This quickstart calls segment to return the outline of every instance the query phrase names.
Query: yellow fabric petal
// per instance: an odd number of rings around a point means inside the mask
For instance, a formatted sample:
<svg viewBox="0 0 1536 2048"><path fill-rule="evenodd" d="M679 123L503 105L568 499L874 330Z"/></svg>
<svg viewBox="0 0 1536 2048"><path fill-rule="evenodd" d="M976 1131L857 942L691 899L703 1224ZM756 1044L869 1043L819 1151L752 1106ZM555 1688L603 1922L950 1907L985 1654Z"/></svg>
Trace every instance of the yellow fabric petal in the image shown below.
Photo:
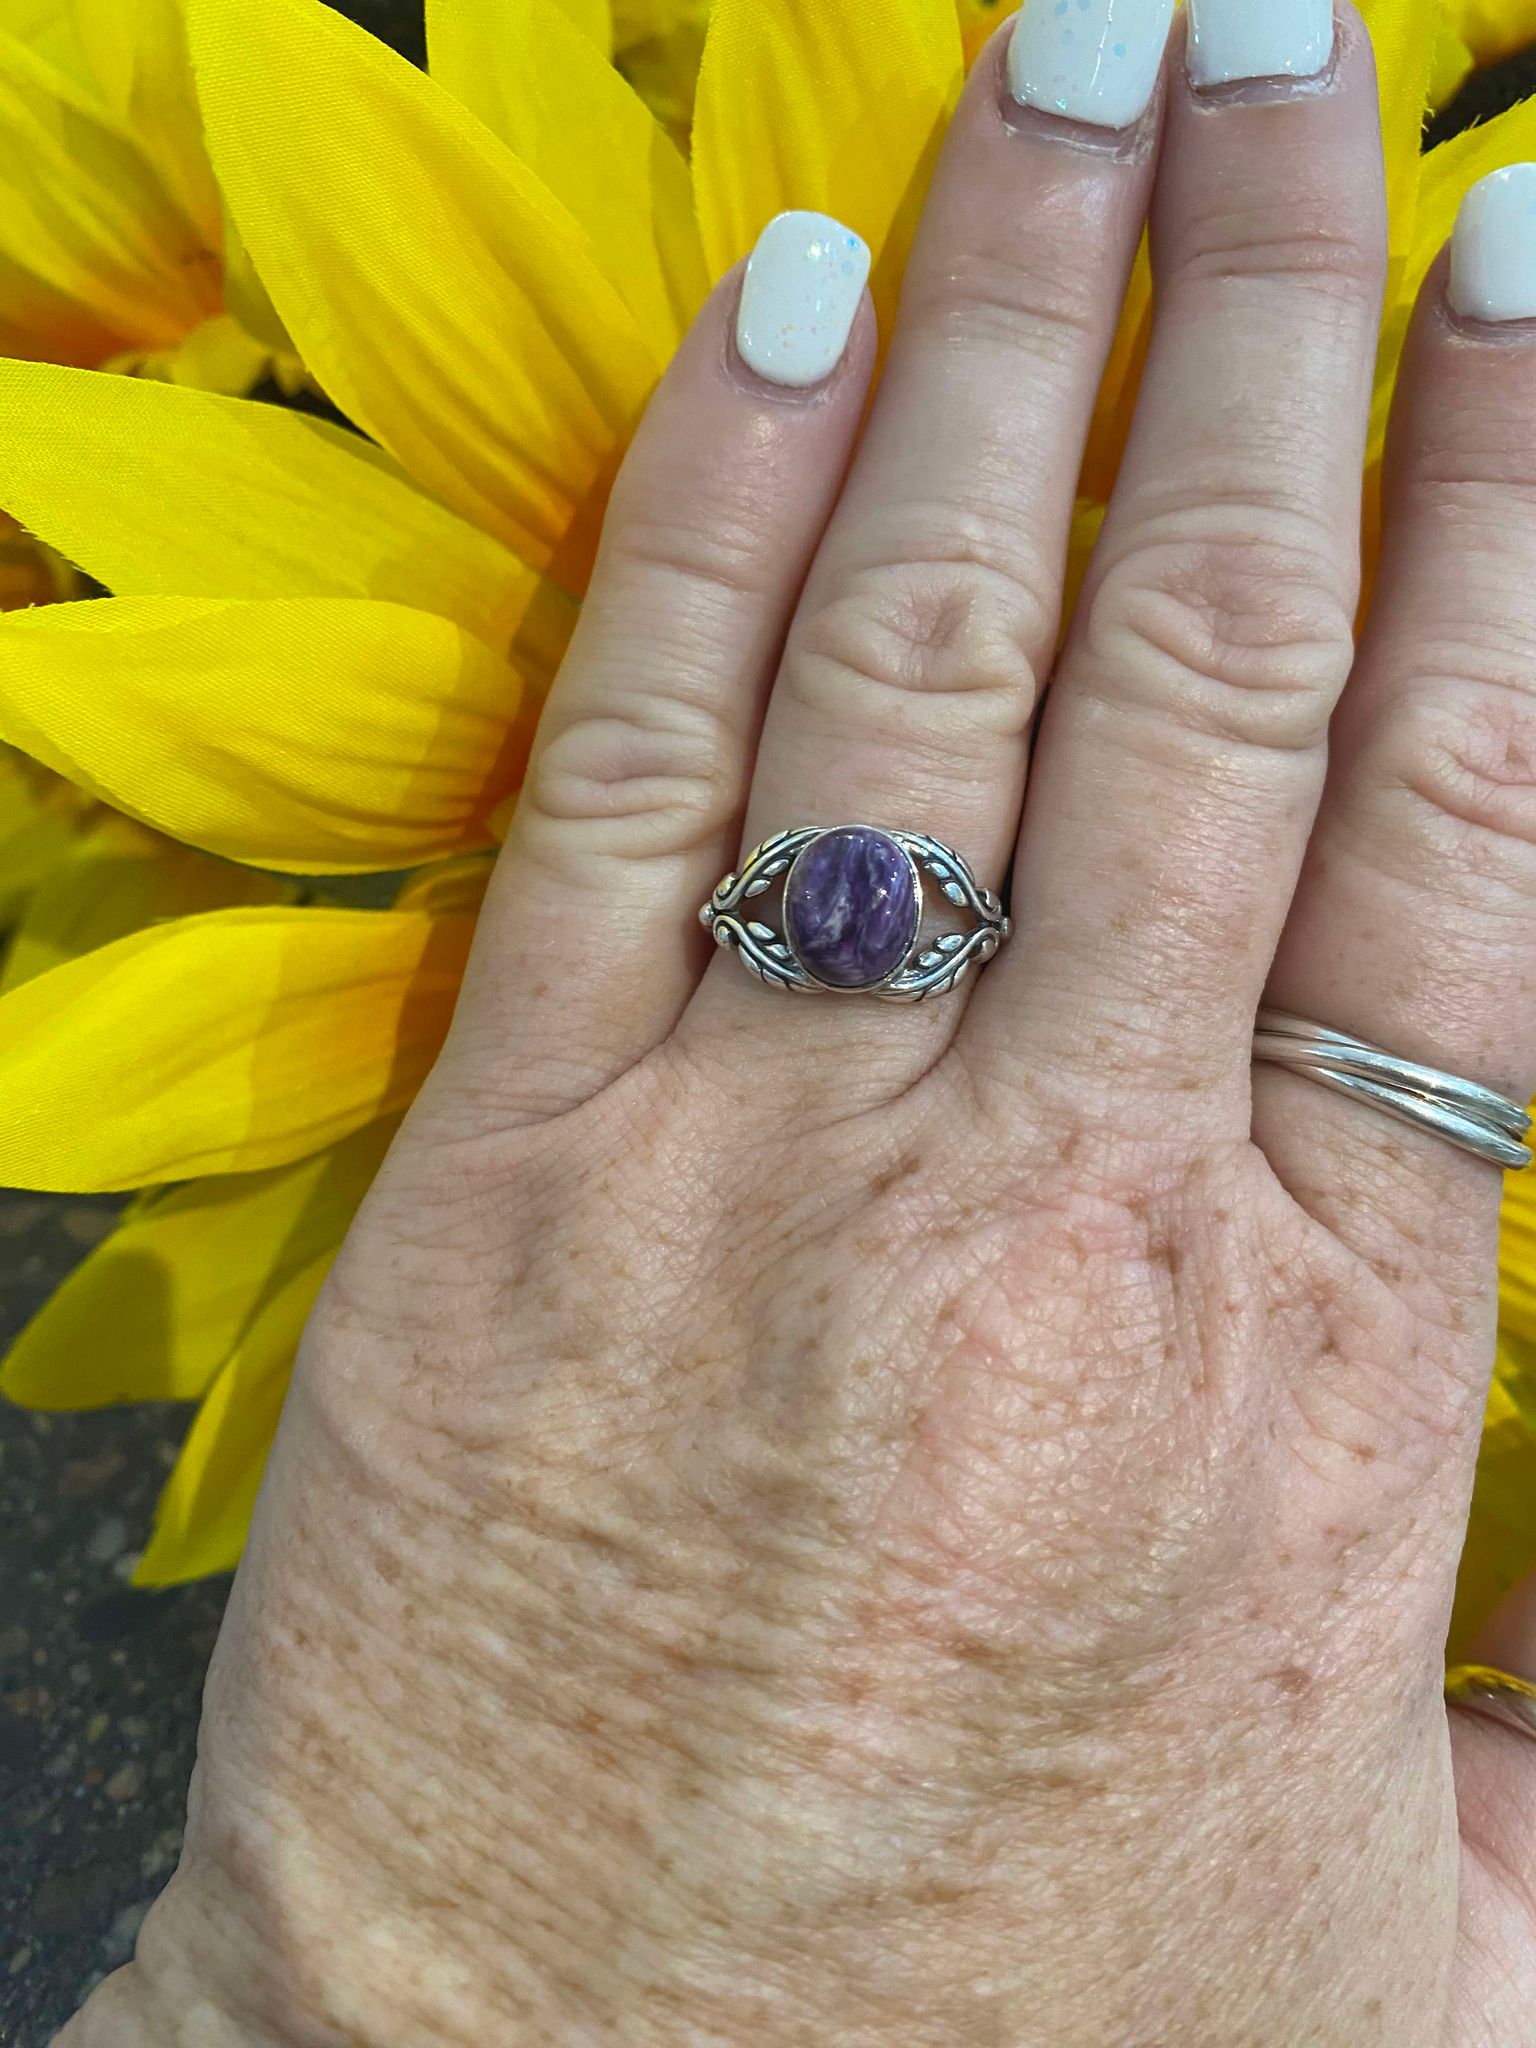
<svg viewBox="0 0 1536 2048"><path fill-rule="evenodd" d="M1470 47L1478 63L1487 65L1498 62L1536 44L1536 0L1450 0L1450 11L1458 32Z"/></svg>
<svg viewBox="0 0 1536 2048"><path fill-rule="evenodd" d="M570 604L499 545L416 490L377 450L342 428L276 407L48 365L0 362L0 504L118 595L200 595L243 598L372 597L408 605L452 619L495 647L513 645L535 673L558 662L575 613Z"/></svg>
<svg viewBox="0 0 1536 2048"><path fill-rule="evenodd" d="M711 275L718 276L749 250L765 221L786 207L824 210L862 234L876 255L875 294L887 331L911 234L941 136L962 80L962 53L954 0L866 0L859 6L774 8L756 0L718 0L710 19L694 114L694 168L696 203Z"/></svg>
<svg viewBox="0 0 1536 2048"><path fill-rule="evenodd" d="M0 511L0 612L70 599L82 595L83 585L75 569L39 540L21 529L9 516Z"/></svg>
<svg viewBox="0 0 1536 2048"><path fill-rule="evenodd" d="M295 901L296 887L278 878L208 856L144 828L109 810L93 815L29 896L0 967L0 994L56 966L155 923L217 909L276 904Z"/></svg>
<svg viewBox="0 0 1536 2048"><path fill-rule="evenodd" d="M5 251L5 230L0 226L0 356L95 366L124 349L125 336L97 311L41 279Z"/></svg>
<svg viewBox="0 0 1536 2048"><path fill-rule="evenodd" d="M1536 1348L1536 1171L1510 1176L1506 1182L1502 1209L1499 1272L1499 1315L1501 1334L1514 1337Z"/></svg>
<svg viewBox="0 0 1536 2048"><path fill-rule="evenodd" d="M665 36L673 31L681 22L692 19L703 20L709 12L709 0L611 0L611 31L614 49L621 54L637 43Z"/></svg>
<svg viewBox="0 0 1536 2048"><path fill-rule="evenodd" d="M210 599L132 598L53 606L0 616L0 736L140 821L230 859L309 874L399 868L490 839L487 816L522 777L538 703L506 661L446 619L383 602L317 599L241 603Z"/></svg>
<svg viewBox="0 0 1536 2048"><path fill-rule="evenodd" d="M563 13L599 50L605 58L610 57L613 49L613 12L608 0L557 0Z"/></svg>
<svg viewBox="0 0 1536 2048"><path fill-rule="evenodd" d="M1536 1565L1536 1442L1504 1382L1509 1366L1501 1345L1499 1376L1494 1381L1474 1488L1469 1529L1461 1566L1448 1650L1452 1662L1467 1657L1476 1636L1501 1598Z"/></svg>
<svg viewBox="0 0 1536 2048"><path fill-rule="evenodd" d="M0 929L11 925L32 893L66 854L97 808L93 800L65 779L56 776L18 752L0 744Z"/></svg>
<svg viewBox="0 0 1536 2048"><path fill-rule="evenodd" d="M278 365L296 366L300 362L294 344L276 313L236 229L226 211L221 225L224 256L224 295L226 308L244 330L267 347Z"/></svg>
<svg viewBox="0 0 1536 2048"><path fill-rule="evenodd" d="M1017 11L1017 0L956 0L967 71L974 62L982 47L1003 20Z"/></svg>
<svg viewBox="0 0 1536 2048"><path fill-rule="evenodd" d="M694 99L705 38L705 11L701 6L698 21L683 20L663 36L634 42L615 55L617 67L684 155L690 151Z"/></svg>
<svg viewBox="0 0 1536 2048"><path fill-rule="evenodd" d="M208 248L218 249L221 236L221 203L204 144L179 0L70 0L75 29L89 73L114 119L141 144L182 211L197 226Z"/></svg>
<svg viewBox="0 0 1536 2048"><path fill-rule="evenodd" d="M441 88L317 0L188 0L189 24L212 155L238 228L277 310L309 368L345 413L393 453L428 489L541 568L552 563L572 585L585 580L602 494L662 365L579 228L522 162Z"/></svg>
<svg viewBox="0 0 1536 2048"><path fill-rule="evenodd" d="M242 395L252 390L268 373L271 366L270 352L226 313L205 321L171 349L132 353L110 359L101 366L108 371L145 377L228 395Z"/></svg>
<svg viewBox="0 0 1536 2048"><path fill-rule="evenodd" d="M165 347L222 307L219 259L167 193L138 145L86 92L25 44L0 29L0 189L6 196L0 215L0 259L15 272L36 278L45 293L77 302L120 338L118 346Z"/></svg>
<svg viewBox="0 0 1536 2048"><path fill-rule="evenodd" d="M1390 305L1396 295L1414 235L1424 121L1429 104L1440 20L1439 9L1425 6L1425 0L1362 0L1361 11L1373 39L1380 92L1390 231L1390 270L1387 298Z"/></svg>
<svg viewBox="0 0 1536 2048"><path fill-rule="evenodd" d="M427 0L426 21L431 75L520 157L586 233L600 268L618 290L660 361L669 359L708 289L687 164L651 112L595 45L553 0Z"/></svg>
<svg viewBox="0 0 1536 2048"><path fill-rule="evenodd" d="M428 1070L446 1030L473 928L469 916L436 918L417 912L278 908L216 912L161 925L54 969L0 997L0 1185L94 1193L275 1166L306 1156L407 1105Z"/></svg>
<svg viewBox="0 0 1536 2048"><path fill-rule="evenodd" d="M395 900L394 908L427 911L434 915L457 914L478 915L494 864L492 855L472 855L437 863L420 870L405 882Z"/></svg>
<svg viewBox="0 0 1536 2048"><path fill-rule="evenodd" d="M397 1126L387 1119L298 1164L261 1173L206 1178L131 1205L115 1232L72 1273L15 1342L0 1371L0 1393L23 1406L51 1410L82 1410L131 1401L199 1399L229 1359L268 1300L337 1251Z"/></svg>
<svg viewBox="0 0 1536 2048"><path fill-rule="evenodd" d="M232 1569L238 1561L287 1388L298 1343L330 1262L327 1256L296 1275L263 1306L201 1404L157 1507L154 1532L134 1574L135 1585L164 1586Z"/></svg>
<svg viewBox="0 0 1536 2048"><path fill-rule="evenodd" d="M1106 515L1107 507L1102 503L1080 497L1075 506L1070 535L1068 561L1063 597L1062 631L1063 637L1070 625Z"/></svg>
<svg viewBox="0 0 1536 2048"><path fill-rule="evenodd" d="M1391 395L1416 300L1431 266L1450 237L1462 199L1474 183L1491 171L1536 156L1536 100L1529 100L1436 147L1423 159L1411 240L1387 304L1378 370L1369 459L1379 461L1386 435Z"/></svg>
<svg viewBox="0 0 1536 2048"><path fill-rule="evenodd" d="M1434 108L1441 109L1449 105L1463 86L1475 65L1474 55L1456 28L1449 21L1442 23L1437 36L1431 78L1431 102Z"/></svg>

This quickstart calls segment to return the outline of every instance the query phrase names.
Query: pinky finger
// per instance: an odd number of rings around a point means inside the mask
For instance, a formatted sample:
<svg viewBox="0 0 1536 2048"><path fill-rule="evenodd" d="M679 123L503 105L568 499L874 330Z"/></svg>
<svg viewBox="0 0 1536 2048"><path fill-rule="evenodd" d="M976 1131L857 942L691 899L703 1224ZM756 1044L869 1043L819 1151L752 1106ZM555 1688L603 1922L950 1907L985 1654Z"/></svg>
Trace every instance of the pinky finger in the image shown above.
<svg viewBox="0 0 1536 2048"><path fill-rule="evenodd" d="M705 306L654 397L614 487L596 568L571 645L542 717L518 810L492 882L443 1069L511 1122L558 1113L591 1096L665 1038L691 996L710 949L695 912L733 858L761 716L800 588L840 487L861 418L875 353L875 323L864 288L869 256L859 239L821 215L785 214L766 228L746 271L727 277Z"/></svg>

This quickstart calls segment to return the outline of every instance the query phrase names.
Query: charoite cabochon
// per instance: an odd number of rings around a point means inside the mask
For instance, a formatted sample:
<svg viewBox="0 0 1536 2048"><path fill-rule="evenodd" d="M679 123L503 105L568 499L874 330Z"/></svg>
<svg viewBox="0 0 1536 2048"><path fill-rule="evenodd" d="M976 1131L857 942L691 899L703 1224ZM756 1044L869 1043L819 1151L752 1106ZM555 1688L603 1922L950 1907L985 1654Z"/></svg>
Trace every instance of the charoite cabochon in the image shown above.
<svg viewBox="0 0 1536 2048"><path fill-rule="evenodd" d="M844 991L878 988L905 963L916 941L921 912L921 899L913 862L893 838L871 827L852 826L825 832L800 853L787 878L784 901L787 935L801 965L822 985Z"/></svg>

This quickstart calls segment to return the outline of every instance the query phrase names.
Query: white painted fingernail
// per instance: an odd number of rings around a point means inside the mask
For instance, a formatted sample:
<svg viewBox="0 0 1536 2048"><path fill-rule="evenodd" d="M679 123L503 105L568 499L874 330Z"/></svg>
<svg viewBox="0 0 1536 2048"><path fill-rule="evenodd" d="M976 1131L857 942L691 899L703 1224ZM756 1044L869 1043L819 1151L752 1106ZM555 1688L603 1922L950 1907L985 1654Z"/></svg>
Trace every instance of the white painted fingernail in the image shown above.
<svg viewBox="0 0 1536 2048"><path fill-rule="evenodd" d="M1069 119L1111 129L1127 129L1139 120L1148 107L1157 82L1171 22L1173 0L1024 0L1008 50L1008 84L1018 102Z"/></svg>
<svg viewBox="0 0 1536 2048"><path fill-rule="evenodd" d="M859 236L829 216L809 211L788 211L771 220L761 234L745 269L736 332L738 351L749 368L770 383L799 388L815 385L830 375L846 349L870 271L870 250Z"/></svg>
<svg viewBox="0 0 1536 2048"><path fill-rule="evenodd" d="M1449 293L1453 309L1469 318L1491 322L1536 319L1536 163L1526 162L1493 172L1471 188L1463 202L1453 236Z"/></svg>
<svg viewBox="0 0 1536 2048"><path fill-rule="evenodd" d="M1271 78L1312 79L1322 74L1332 59L1335 33L1333 0L1190 0L1189 74L1196 89Z"/></svg>

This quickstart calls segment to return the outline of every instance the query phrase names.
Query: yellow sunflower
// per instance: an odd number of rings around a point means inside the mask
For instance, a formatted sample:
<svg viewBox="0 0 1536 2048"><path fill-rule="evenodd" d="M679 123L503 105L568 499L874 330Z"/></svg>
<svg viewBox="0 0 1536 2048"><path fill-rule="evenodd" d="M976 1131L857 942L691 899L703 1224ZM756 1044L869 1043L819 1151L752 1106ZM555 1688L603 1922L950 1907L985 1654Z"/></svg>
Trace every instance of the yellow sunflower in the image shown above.
<svg viewBox="0 0 1536 2048"><path fill-rule="evenodd" d="M228 240L218 188L204 146L178 0L4 0L0 7L0 190L0 351L11 356L133 371L229 391L245 391L275 366L293 372L293 348L237 246Z"/></svg>
<svg viewBox="0 0 1536 2048"><path fill-rule="evenodd" d="M290 342L230 236L204 142L177 0L0 0L0 354L109 369L240 393L271 373L293 388L301 379ZM139 887L104 889L92 913L68 894L100 883L103 845L124 855L124 829L66 785L6 749L0 752L0 932L13 926L45 875L56 881L37 913L50 926L117 936L103 908L161 916L204 903L244 903L272 896L251 877L204 860L193 889L194 860L184 850L140 832L129 864ZM78 597L82 581L72 566L7 513L0 513L0 613ZM8 958L5 987L38 948L19 940Z"/></svg>
<svg viewBox="0 0 1536 2048"><path fill-rule="evenodd" d="M277 316L320 385L369 439L239 399L34 363L0 364L0 403L16 426L0 455L0 501L115 596L0 618L0 736L131 818L228 860L296 875L421 869L387 910L267 904L179 917L38 968L0 998L0 1180L43 1188L146 1191L17 1344L4 1383L15 1398L52 1407L167 1396L201 1401L139 1575L156 1584L234 1562L303 1317L351 1215L446 1026L490 853L584 583L608 484L647 396L707 289L781 208L816 207L850 221L876 249L875 296L888 321L911 222L979 20L972 0L716 1L698 67L689 159L610 60L615 24L590 0L428 0L430 76L423 76L316 0L186 0L209 149L229 212ZM1520 109L1420 160L1422 115L1449 78L1447 18L1418 0L1366 0L1381 67L1393 227L1391 304L1382 355L1373 464L1411 300L1469 184L1495 165L1536 154L1536 111ZM1092 440L1074 550L1082 566L1118 463L1143 352L1151 295L1144 265L1133 288ZM1481 1598L1536 1542L1491 1535Z"/></svg>

